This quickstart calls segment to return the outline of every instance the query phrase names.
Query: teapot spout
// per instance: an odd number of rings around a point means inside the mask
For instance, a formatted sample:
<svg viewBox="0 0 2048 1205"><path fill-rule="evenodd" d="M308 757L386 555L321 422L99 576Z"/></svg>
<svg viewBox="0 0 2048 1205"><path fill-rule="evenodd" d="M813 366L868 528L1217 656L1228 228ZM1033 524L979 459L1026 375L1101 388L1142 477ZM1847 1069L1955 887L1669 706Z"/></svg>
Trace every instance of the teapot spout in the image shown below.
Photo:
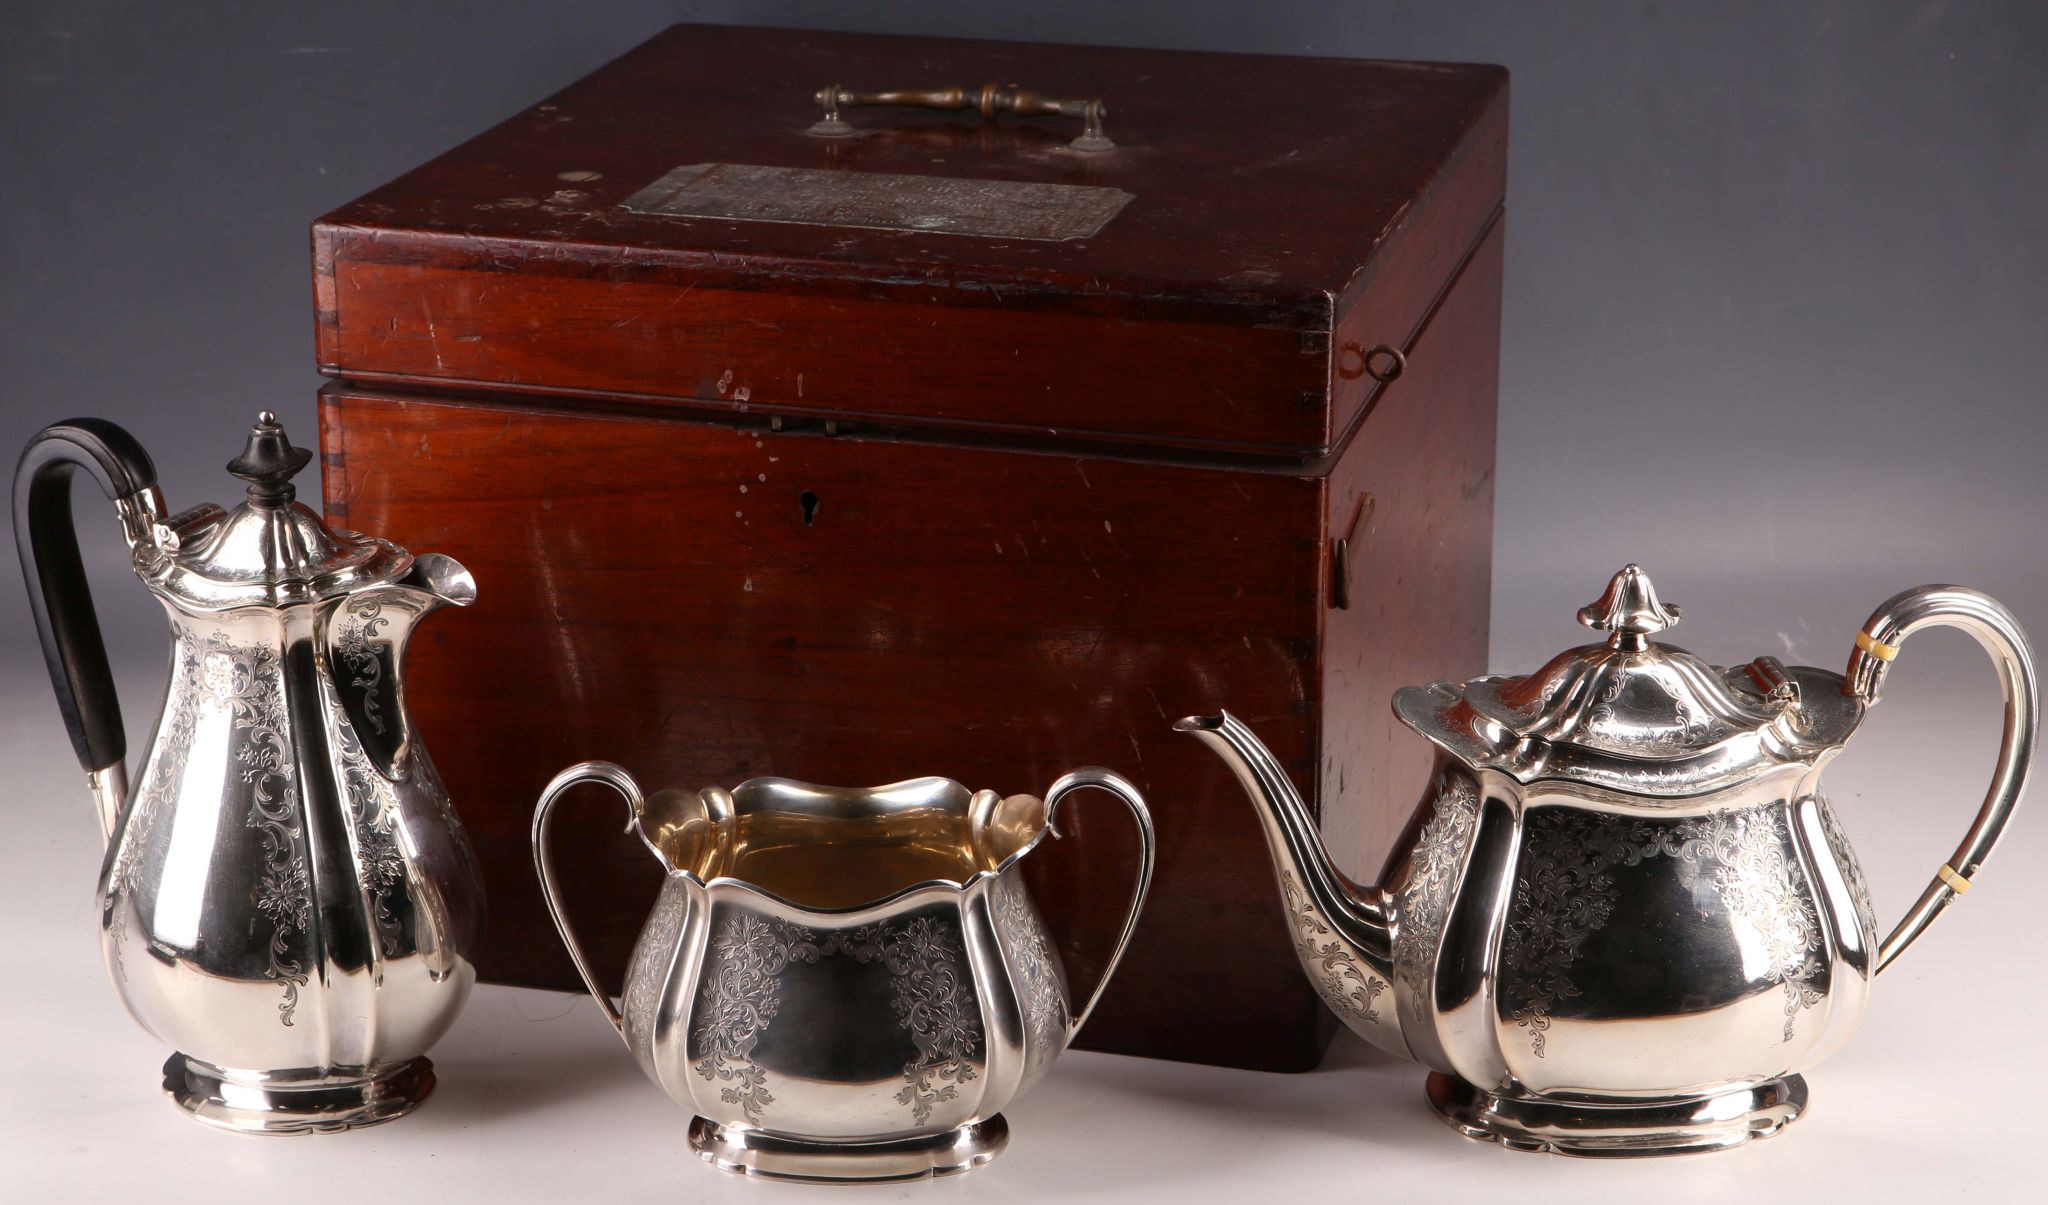
<svg viewBox="0 0 2048 1205"><path fill-rule="evenodd" d="M1227 713L1184 718L1174 727L1201 740L1229 765L1255 806L1272 856L1303 968L1327 1004L1370 1042L1406 1056L1390 997L1381 998L1393 981L1391 938L1384 895L1378 887L1357 884L1337 870L1304 803L1273 754L1245 725Z"/></svg>
<svg viewBox="0 0 2048 1205"><path fill-rule="evenodd" d="M420 618L445 606L469 606L476 598L475 580L460 563L445 555L419 555L403 578L348 594L328 623L327 640L335 691L365 754L386 778L403 782L410 774L412 733L404 702L403 665L408 642Z"/></svg>

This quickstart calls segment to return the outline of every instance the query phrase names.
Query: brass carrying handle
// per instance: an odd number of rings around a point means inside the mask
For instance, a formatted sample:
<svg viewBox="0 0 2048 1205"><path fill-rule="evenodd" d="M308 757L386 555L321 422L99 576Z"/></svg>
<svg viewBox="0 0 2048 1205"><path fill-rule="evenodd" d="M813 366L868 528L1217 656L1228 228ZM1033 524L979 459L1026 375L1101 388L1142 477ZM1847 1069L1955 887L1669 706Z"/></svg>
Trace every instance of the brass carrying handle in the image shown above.
<svg viewBox="0 0 2048 1205"><path fill-rule="evenodd" d="M1876 970L1883 971L1964 891L1990 854L2025 789L2036 745L2039 719L2037 682L2029 643L2011 612L1989 596L1961 586L1929 585L1906 591L1881 604L1859 632L1848 664L1844 690L1871 705L1878 701L1887 671L1905 638L1923 627L1954 626L1968 632L1992 655L2005 695L2005 718L1993 779L1977 817L1948 862L1939 867L1923 894L1880 946Z"/></svg>
<svg viewBox="0 0 2048 1205"><path fill-rule="evenodd" d="M818 91L815 96L823 111L823 118L808 128L809 135L824 138L848 138L860 133L857 128L841 118L839 108L889 106L926 108L947 111L977 109L985 120L1005 111L1022 116L1046 115L1080 117L1084 124L1083 133L1069 144L1072 149L1087 152L1109 151L1115 145L1102 130L1106 109L1101 99L1055 99L1016 86L987 83L976 89L959 86L925 90L851 91L834 84Z"/></svg>
<svg viewBox="0 0 2048 1205"><path fill-rule="evenodd" d="M623 1016L596 975L582 947L576 939L563 908L549 852L548 827L554 806L570 788L590 781L608 785L625 798L631 813L630 825L639 818L644 806L644 794L627 771L612 762L588 761L573 766L558 774L546 787L536 804L531 835L535 864L548 914L561 936L578 973L616 1031L623 1037Z"/></svg>
<svg viewBox="0 0 2048 1205"><path fill-rule="evenodd" d="M1068 1028L1069 1040L1084 1026L1105 991L1126 951L1140 915L1152 879L1156 855L1156 838L1149 811L1140 793L1127 779L1105 768L1090 766L1076 769L1056 781L1045 796L1047 826L1056 838L1063 836L1057 826L1056 817L1059 806L1072 792L1091 787L1105 790L1119 798L1130 809L1138 829L1140 840L1139 866L1129 906L1117 940L1093 990L1082 1007L1072 1015Z"/></svg>

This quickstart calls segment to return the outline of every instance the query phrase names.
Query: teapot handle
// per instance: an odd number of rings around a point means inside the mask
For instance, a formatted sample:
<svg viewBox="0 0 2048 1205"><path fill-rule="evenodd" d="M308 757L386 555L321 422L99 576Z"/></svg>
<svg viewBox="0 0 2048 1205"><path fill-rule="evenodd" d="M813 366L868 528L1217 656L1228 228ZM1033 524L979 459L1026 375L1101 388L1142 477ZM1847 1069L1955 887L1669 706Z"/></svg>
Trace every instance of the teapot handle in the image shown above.
<svg viewBox="0 0 2048 1205"><path fill-rule="evenodd" d="M1069 1039L1083 1027L1106 989L1133 935L1153 874L1156 850L1155 833L1148 809L1141 795L1130 782L1112 771L1099 767L1082 767L1063 776L1048 790L1045 801L1048 828L1055 837L1062 837L1055 820L1058 807L1072 792L1091 787L1103 789L1120 798L1132 812L1140 837L1139 867L1133 891L1121 931L1095 986L1084 1005L1070 1020L1068 1031Z"/></svg>
<svg viewBox="0 0 2048 1205"><path fill-rule="evenodd" d="M536 867L548 913L561 936L578 973L616 1031L624 1038L622 1014L598 979L582 947L576 939L563 908L548 849L547 832L554 804L572 787L591 781L609 785L624 797L636 821L644 808L644 795L628 772L614 763L587 760L562 771L546 787L536 803L531 838Z"/></svg>
<svg viewBox="0 0 2048 1205"><path fill-rule="evenodd" d="M1993 781L1975 820L1949 861L1939 867L1924 893L1880 946L1876 970L1886 969L1965 890L1991 852L2026 786L2036 745L2039 716L2037 684L2030 647L2014 616L2006 607L1979 591L1951 585L1929 585L1902 592L1880 606L1858 633L1846 674L1845 691L1872 705L1878 701L1888 668L1906 637L1926 626L1953 626L1970 633L1995 660L2007 705Z"/></svg>
<svg viewBox="0 0 2048 1205"><path fill-rule="evenodd" d="M137 441L122 428L103 419L79 418L50 425L30 440L18 461L13 490L13 518L17 547L28 588L31 610L57 699L71 742L97 799L103 836L110 838L125 798L125 737L117 693L79 548L72 509L71 483L74 472L82 468L116 506L130 548L149 539L163 507L152 462Z"/></svg>

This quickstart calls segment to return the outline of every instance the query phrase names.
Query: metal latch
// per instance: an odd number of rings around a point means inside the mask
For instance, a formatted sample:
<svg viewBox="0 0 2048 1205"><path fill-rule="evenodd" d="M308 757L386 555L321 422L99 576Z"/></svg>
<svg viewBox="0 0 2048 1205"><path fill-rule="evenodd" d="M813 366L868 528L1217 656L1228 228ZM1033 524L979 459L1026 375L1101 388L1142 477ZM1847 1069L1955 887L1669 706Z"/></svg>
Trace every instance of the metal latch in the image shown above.
<svg viewBox="0 0 2048 1205"><path fill-rule="evenodd" d="M1363 492L1344 536L1332 541L1331 604L1334 609L1349 610L1352 601L1353 559L1353 544L1360 527L1372 513L1375 503L1373 495Z"/></svg>
<svg viewBox="0 0 2048 1205"><path fill-rule="evenodd" d="M803 420L788 418L778 415L771 415L769 421L769 431L774 432L782 432L796 430L801 426ZM822 433L828 436L838 436L841 432L841 422L836 419L825 419L821 425Z"/></svg>

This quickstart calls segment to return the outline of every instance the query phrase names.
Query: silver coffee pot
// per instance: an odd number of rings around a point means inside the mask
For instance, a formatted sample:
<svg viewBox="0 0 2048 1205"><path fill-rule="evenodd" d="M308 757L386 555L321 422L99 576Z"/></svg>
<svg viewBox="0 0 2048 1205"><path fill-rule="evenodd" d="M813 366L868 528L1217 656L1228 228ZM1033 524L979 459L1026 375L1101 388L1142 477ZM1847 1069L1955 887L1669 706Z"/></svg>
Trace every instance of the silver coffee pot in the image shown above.
<svg viewBox="0 0 2048 1205"><path fill-rule="evenodd" d="M209 504L167 517L150 459L127 432L104 420L78 419L45 428L25 448L14 483L14 522L31 604L61 710L109 840L98 891L103 956L124 1004L144 1027L176 1050L164 1067L164 1088L181 1108L212 1125L255 1134L330 1131L387 1120L414 1108L435 1083L425 1052L447 1029L469 992L482 909L481 881L467 840L405 711L402 671L406 643L418 619L439 607L473 602L475 585L460 563L330 527L295 498L291 479L311 458L264 412L229 471L249 482L246 500L231 512ZM70 481L81 470L114 502L137 574L169 614L172 640L169 681L155 733L130 789L120 710L73 529Z"/></svg>
<svg viewBox="0 0 2048 1205"><path fill-rule="evenodd" d="M1429 1100L1458 1131L1513 1148L1592 1156L1647 1155L1722 1148L1776 1132L1799 1115L1808 1096L1800 1073L1840 1047L1861 1018L1872 980L1971 884L2022 794L2037 734L2037 690L2028 643L2008 609L1975 590L1935 585L1902 592L1881 606L1858 633L1845 676L1765 657L1725 670L1651 638L1680 618L1632 564L1578 618L1608 638L1564 652L1534 674L1401 689L1393 700L1398 717L1439 747L1431 788L1377 886L1354 884L1334 867L1283 768L1243 724L1226 714L1180 721L1229 763L1259 810L1302 965L1327 1003L1368 1042L1430 1066ZM1992 786L1972 827L1913 907L1882 942L1857 860L1821 787L1820 773L1860 725L1905 637L1934 624L1964 628L1993 654L2006 693L2005 725Z"/></svg>

